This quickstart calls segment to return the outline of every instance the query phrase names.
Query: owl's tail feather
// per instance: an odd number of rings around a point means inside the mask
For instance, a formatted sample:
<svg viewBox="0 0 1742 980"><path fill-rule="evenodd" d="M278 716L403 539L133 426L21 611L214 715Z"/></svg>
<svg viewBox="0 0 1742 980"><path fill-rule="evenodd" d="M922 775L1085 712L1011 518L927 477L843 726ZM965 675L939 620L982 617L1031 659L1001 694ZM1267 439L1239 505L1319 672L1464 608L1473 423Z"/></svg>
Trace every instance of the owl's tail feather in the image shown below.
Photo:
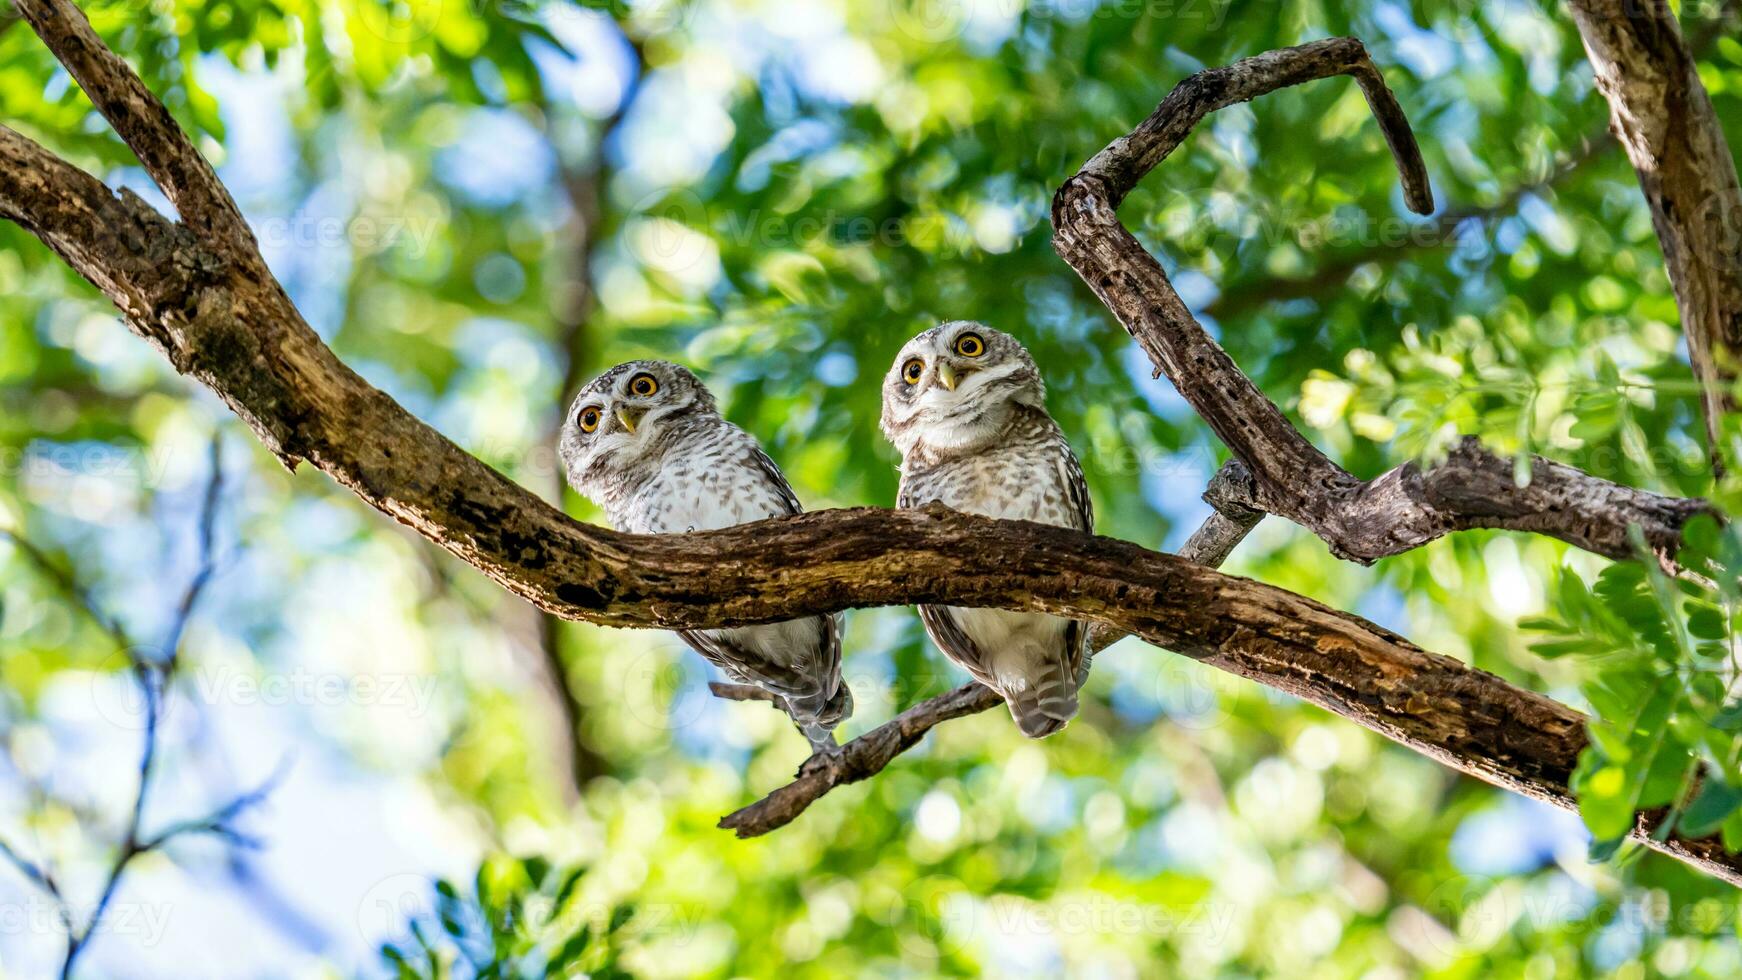
<svg viewBox="0 0 1742 980"><path fill-rule="evenodd" d="M1014 720L1024 735L1031 738L1042 738L1060 731L1078 711L1077 680L1061 662L1048 665L1020 691L1006 693L1007 704Z"/></svg>
<svg viewBox="0 0 1742 980"><path fill-rule="evenodd" d="M854 703L850 690L844 681L839 681L833 695L826 696L819 694L807 697L788 697L786 701L789 713L800 727L811 726L831 730L852 714Z"/></svg>

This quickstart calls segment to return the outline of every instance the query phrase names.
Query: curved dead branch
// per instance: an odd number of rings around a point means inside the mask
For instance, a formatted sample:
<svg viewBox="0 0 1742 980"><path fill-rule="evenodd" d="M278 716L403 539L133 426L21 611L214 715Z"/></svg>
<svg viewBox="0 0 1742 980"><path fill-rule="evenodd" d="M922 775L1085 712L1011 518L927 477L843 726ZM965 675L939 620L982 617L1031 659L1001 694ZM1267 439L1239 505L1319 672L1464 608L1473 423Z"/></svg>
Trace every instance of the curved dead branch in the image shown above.
<svg viewBox="0 0 1742 980"><path fill-rule="evenodd" d="M1410 462L1370 481L1354 477L1304 438L1201 326L1175 291L1160 265L1119 221L1115 209L1139 180L1173 151L1208 112L1303 82L1345 74L1357 79L1397 161L1407 203L1419 213L1433 208L1417 145L1400 110L1358 40L1335 38L1268 53L1196 74L1180 83L1132 133L1114 140L1062 186L1053 201L1054 248L1114 314L1193 408L1253 474L1257 506L1314 531L1340 557L1364 563L1419 547L1453 530L1500 527L1545 534L1612 558L1632 557L1626 528L1637 522L1660 557L1673 556L1685 521L1710 507L1699 500L1642 501L1635 492L1546 459L1535 458L1529 487L1515 486L1512 465L1468 439L1431 471Z"/></svg>
<svg viewBox="0 0 1742 980"><path fill-rule="evenodd" d="M699 628L766 622L855 607L922 602L1042 611L1094 622L1103 638L1124 632L1313 701L1459 770L1514 790L1570 807L1567 779L1584 738L1582 717L1563 706L1293 593L1122 542L1024 522L993 521L938 509L830 511L686 536L634 536L576 523L466 453L349 370L315 335L232 224L232 208L191 145L120 59L92 51L88 25L67 0L29 0L20 7L161 184L174 186L179 225L70 166L18 134L0 127L0 214L31 230L116 303L133 330L222 398L288 466L305 459L369 502L548 611L612 626ZM1088 279L1106 299L1157 303L1153 318L1128 303L1113 307L1160 363L1191 364L1193 376L1228 392L1211 398L1181 387L1252 470L1254 507L1299 519L1315 485L1340 495L1343 510L1326 509L1352 557L1390 552L1349 536L1350 501L1381 500L1415 519L1390 525L1392 550L1459 526L1504 526L1549 533L1600 550L1631 521L1644 521L1655 540L1672 540L1686 514L1705 507L1606 483L1563 467L1532 486L1537 497L1490 485L1484 464L1406 473L1368 487L1337 469L1291 430L1241 437L1283 418L1214 346L1194 346L1192 322L1158 269L1129 264ZM1121 240L1084 237L1112 217L1111 206L1211 108L1325 74L1353 74L1364 87L1409 178L1411 202L1427 207L1426 183L1400 112L1357 42L1341 39L1267 55L1198 76L1140 129L1107 149L1059 194L1061 252L1082 270L1123 252ZM988 706L987 695L965 688L902 716L915 723L876 738L890 758L942 718ZM1712 842L1671 841L1655 845L1730 881L1742 881L1742 861ZM1226 510L1202 534L1200 557L1219 559L1255 517ZM842 766L875 757L868 736L844 748ZM1277 466L1291 463L1304 489L1289 490ZM1275 458L1256 452L1268 439L1284 450Z"/></svg>

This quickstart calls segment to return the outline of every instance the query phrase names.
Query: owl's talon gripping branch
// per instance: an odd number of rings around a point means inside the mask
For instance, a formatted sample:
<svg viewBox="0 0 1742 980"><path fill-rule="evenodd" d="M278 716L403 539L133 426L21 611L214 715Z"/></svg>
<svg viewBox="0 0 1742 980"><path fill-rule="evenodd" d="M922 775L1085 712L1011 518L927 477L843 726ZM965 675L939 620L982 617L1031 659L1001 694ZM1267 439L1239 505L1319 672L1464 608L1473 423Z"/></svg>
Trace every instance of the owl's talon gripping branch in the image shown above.
<svg viewBox="0 0 1742 980"><path fill-rule="evenodd" d="M1575 806L1568 783L1586 735L1578 712L1284 589L1215 572L1191 561L1067 529L953 513L856 509L807 514L696 534L629 535L575 522L459 448L346 367L304 320L267 268L227 192L161 103L98 37L71 0L14 0L15 6L168 195L179 221L140 206L19 133L0 125L0 216L32 233L115 304L129 327L183 371L218 394L282 460L305 459L364 500L547 611L608 626L716 630L828 615L850 607L920 603L1042 612L1092 623L1091 645L1126 633L1311 701L1457 770L1565 808ZM1099 153L1055 198L1055 246L1161 366L1193 364L1193 375L1171 380L1251 472L1251 500L1219 512L1193 540L1201 561L1216 563L1265 510L1301 523L1356 559L1395 553L1462 527L1500 527L1554 536L1602 554L1617 554L1629 523L1641 523L1652 543L1672 547L1682 523L1707 505L1631 490L1543 460L1528 491L1489 477L1492 458L1474 446L1465 465L1424 472L1409 467L1363 483L1315 452L1191 318L1155 263L1117 222L1116 202L1212 109L1315 78L1348 73L1359 81L1402 165L1412 206L1428 202L1403 118L1357 41L1334 39L1257 56L1181 85L1140 128ZM871 777L940 722L997 707L999 695L972 683L916 706L842 746L789 785L721 821L745 837L783 825L835 786ZM1742 883L1742 860L1713 840L1653 839L1657 816L1641 816L1634 838L1727 880ZM1382 549L1358 532L1383 531Z"/></svg>

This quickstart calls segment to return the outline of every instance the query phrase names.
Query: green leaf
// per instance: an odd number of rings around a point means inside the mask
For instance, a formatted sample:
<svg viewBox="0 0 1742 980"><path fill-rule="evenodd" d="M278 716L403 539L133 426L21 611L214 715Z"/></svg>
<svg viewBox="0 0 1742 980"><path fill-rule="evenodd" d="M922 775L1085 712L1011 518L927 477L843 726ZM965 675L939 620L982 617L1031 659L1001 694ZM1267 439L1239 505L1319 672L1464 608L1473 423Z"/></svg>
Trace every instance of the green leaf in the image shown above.
<svg viewBox="0 0 1742 980"><path fill-rule="evenodd" d="M1728 621L1716 607L1707 604L1691 605L1692 606L1686 620L1686 626L1689 633L1696 638L1711 640L1722 640L1728 636Z"/></svg>
<svg viewBox="0 0 1742 980"><path fill-rule="evenodd" d="M1698 794L1686 808L1681 818L1681 830L1684 835L1697 838L1706 836L1718 830L1723 823L1742 806L1742 787L1735 787L1716 779L1707 779L1702 786Z"/></svg>
<svg viewBox="0 0 1742 980"><path fill-rule="evenodd" d="M548 965L553 970L559 970L579 960L586 952L592 940L591 924L583 924L577 932L568 938L551 958Z"/></svg>
<svg viewBox="0 0 1742 980"><path fill-rule="evenodd" d="M1586 771L1586 760L1593 755L1588 751L1582 755L1579 770L1575 771L1574 787L1578 797L1580 817L1597 841L1620 839L1634 826L1634 809L1629 789L1627 771L1617 765L1599 764Z"/></svg>
<svg viewBox="0 0 1742 980"><path fill-rule="evenodd" d="M1710 723L1713 727L1725 731L1735 731L1742 730L1742 701L1737 701L1729 704L1711 719Z"/></svg>
<svg viewBox="0 0 1742 980"><path fill-rule="evenodd" d="M1732 852L1742 852L1742 809L1733 813L1722 823L1722 841L1725 848Z"/></svg>

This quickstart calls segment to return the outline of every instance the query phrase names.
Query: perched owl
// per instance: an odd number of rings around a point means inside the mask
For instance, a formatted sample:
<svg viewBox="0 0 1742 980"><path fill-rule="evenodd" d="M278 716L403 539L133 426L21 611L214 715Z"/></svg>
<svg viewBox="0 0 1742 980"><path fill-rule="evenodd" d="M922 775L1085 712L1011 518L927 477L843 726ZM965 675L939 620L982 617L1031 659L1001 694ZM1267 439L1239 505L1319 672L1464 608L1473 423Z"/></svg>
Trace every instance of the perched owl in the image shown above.
<svg viewBox="0 0 1742 980"><path fill-rule="evenodd" d="M903 455L898 506L917 507L936 501L960 511L997 518L1026 520L1091 532L1093 511L1079 462L1044 406L1044 383L1030 355L1015 338L977 323L955 320L919 334L903 347L883 385L882 431ZM919 606L920 615L932 640L954 661L1005 698L1018 727L1026 736L1040 738L1062 729L1077 711L1079 674L1085 663L1087 624L1042 614L981 608Z"/></svg>
<svg viewBox="0 0 1742 980"><path fill-rule="evenodd" d="M801 505L780 471L751 435L722 418L712 395L688 369L663 361L634 361L616 366L586 385L573 400L561 434L559 451L571 486L602 508L616 529L636 533L678 533L714 529L801 512ZM815 749L832 748L831 730L851 713L852 699L840 671L840 623L836 616L815 616L778 623L726 629L679 631L681 639L737 681L754 684L778 696Z"/></svg>

